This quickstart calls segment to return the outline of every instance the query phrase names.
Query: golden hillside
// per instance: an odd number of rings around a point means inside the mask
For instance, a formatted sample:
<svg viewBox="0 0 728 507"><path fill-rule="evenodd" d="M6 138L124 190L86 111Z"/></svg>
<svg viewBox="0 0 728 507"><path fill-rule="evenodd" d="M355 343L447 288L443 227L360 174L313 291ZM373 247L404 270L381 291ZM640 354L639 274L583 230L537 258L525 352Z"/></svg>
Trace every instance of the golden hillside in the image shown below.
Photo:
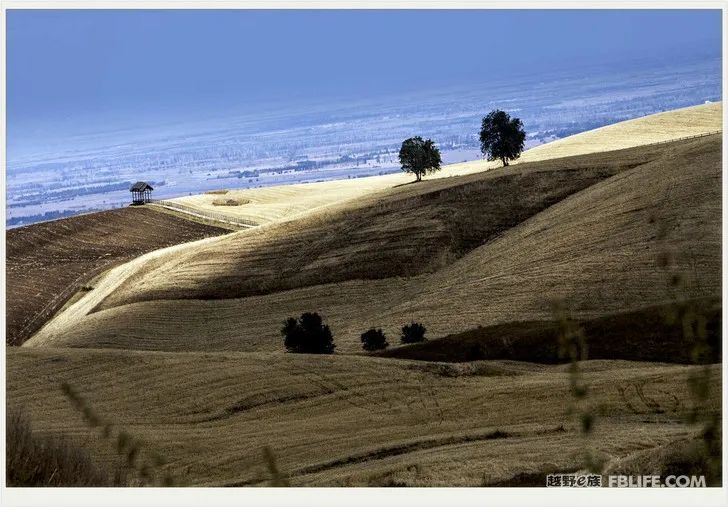
<svg viewBox="0 0 728 507"><path fill-rule="evenodd" d="M597 316L667 302L674 297L667 284L673 270L685 275L685 295L696 298L720 295L720 135L669 144L513 166L509 169L400 187L345 207L292 222L271 225L148 254L110 272L90 293L57 317L28 342L28 346L112 347L166 350L280 350L279 323L288 316L311 310L322 312L334 331L339 352L359 351L358 334L374 325L396 336L399 326L414 319L425 323L432 338L500 322L549 318L551 298L564 299L577 317ZM670 273L657 269L657 256L668 251L675 261ZM479 214L472 214L472 203L477 202Z"/></svg>
<svg viewBox="0 0 728 507"><path fill-rule="evenodd" d="M36 331L65 304L74 293L92 287L90 281L95 275L150 251L168 246L229 232L217 227L200 224L169 213L161 213L149 207L127 207L102 212L85 214L68 218L39 223L6 231L7 257L6 266L8 295L6 312L7 326L6 342L10 345L19 345Z"/></svg>
<svg viewBox="0 0 728 507"><path fill-rule="evenodd" d="M10 409L25 407L38 434L62 436L91 451L94 460L112 466L118 459L116 448L88 425L60 388L69 382L102 419L144 443L141 453L155 450L167 458L162 468L183 486L262 486L272 479L262 449L271 448L278 468L294 486L543 486L546 474L583 470L586 448L608 473L661 474L703 465L692 445L705 442L699 425L686 422L697 398L688 386L698 373L706 374L707 395L697 410L701 423L721 411L721 365L685 366L659 361L692 361L695 350L682 328L666 320L666 304L682 298L700 306L708 345L720 338L722 135L634 146L710 130L720 123L720 105L708 105L619 124L545 146L509 168L485 171L482 162L446 168L461 174L402 185L403 175L348 182L263 189L245 205L224 207L257 213L262 226L155 250L101 273L27 342L7 350L7 398ZM596 419L593 431L585 441L577 415L569 411L572 397L570 365L555 365L563 328L551 321L551 301L559 298L579 321L596 359L577 364L589 389L584 404ZM280 331L283 318L317 310L331 327L337 347L334 355L285 354ZM392 347L384 354L363 354L359 334L373 326L384 328ZM429 342L397 348L400 327L414 319L426 325ZM593 147L612 151L584 153Z"/></svg>
<svg viewBox="0 0 728 507"><path fill-rule="evenodd" d="M271 446L280 470L290 477L292 485L340 485L477 486L511 482L517 474L532 473L536 484L543 485L544 473L577 469L583 458L583 444L576 426L566 414L569 384L567 366L545 366L508 362L482 362L454 365L347 356L309 356L276 354L214 353L197 354L10 348L8 355L7 394L9 406L25 406L40 432L64 434L86 445L102 462L117 460L115 447L100 438L100 429L90 430L60 390L60 382L70 382L102 418L113 423L167 458L165 469L181 484L200 486L266 485L269 475L262 457L262 447ZM687 377L694 367L627 362L595 361L583 364L594 402L603 408L593 438L595 455L611 466L651 448L674 449L677 444L695 436L697 429L684 423L689 400ZM709 404L716 410L720 405L720 391L714 388ZM720 385L720 366L712 367L711 385Z"/></svg>
<svg viewBox="0 0 728 507"><path fill-rule="evenodd" d="M524 154L527 160L551 158L609 151L654 143L668 142L675 139L722 131L722 102L717 102L658 113L601 127L533 148Z"/></svg>
<svg viewBox="0 0 728 507"><path fill-rule="evenodd" d="M400 174L324 182L252 189L230 190L223 195L210 193L183 197L174 200L200 210L227 214L262 224L297 218L313 210L318 210L334 204L356 199L412 181L412 175ZM611 125L565 138L527 150L515 164L579 155L617 150L722 130L722 102L655 114ZM481 160L444 166L442 171L428 177L428 179L460 176L499 167L501 163ZM237 200L246 204L238 206L217 206L212 203L222 199Z"/></svg>

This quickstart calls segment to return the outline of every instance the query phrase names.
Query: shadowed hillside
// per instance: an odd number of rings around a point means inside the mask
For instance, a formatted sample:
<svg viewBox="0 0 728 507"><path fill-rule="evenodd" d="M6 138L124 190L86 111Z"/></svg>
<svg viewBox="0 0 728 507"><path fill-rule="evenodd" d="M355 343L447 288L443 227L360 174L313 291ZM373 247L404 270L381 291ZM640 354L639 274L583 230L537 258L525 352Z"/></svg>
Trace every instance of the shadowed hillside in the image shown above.
<svg viewBox="0 0 728 507"><path fill-rule="evenodd" d="M561 328L558 321L538 321L516 322L478 328L437 339L378 352L376 356L427 361L452 362L463 362L498 359L550 364L568 362L567 358L560 355ZM676 305L666 305L580 321L576 323L583 332L588 348L588 358L593 359L622 359L689 364L695 362L690 344L686 344L682 328L674 322L677 309ZM721 362L721 341L722 307L719 299L692 301L706 319L707 342L709 349L703 361L711 364Z"/></svg>
<svg viewBox="0 0 728 507"><path fill-rule="evenodd" d="M685 275L685 298L720 295L720 135L669 144L516 166L504 170L396 188L335 212L331 210L294 222L272 225L137 259L103 281L99 289L71 308L30 341L29 345L105 346L171 350L280 350L279 323L287 316L309 310L321 311L333 329L339 352L359 350L358 335L370 326L380 326L396 337L400 326L414 318L425 323L431 336L442 336L478 327L521 320L545 320L551 317L550 298L562 298L577 318L593 317L670 301L669 273L657 268L657 255L667 250L674 255L671 270ZM585 188L553 203L558 184ZM253 293L279 291L304 284L310 287L251 297Z"/></svg>
<svg viewBox="0 0 728 507"><path fill-rule="evenodd" d="M64 230L65 221L19 229L9 247L15 261L8 281L15 311L45 294L76 294L22 347L7 347L7 403L28 413L34 442L59 441L67 437L90 451L86 461L101 470L112 470L119 457L116 445L101 435L113 433L160 453L155 472L182 486L260 486L282 477L295 486L543 486L546 474L584 470L585 450L610 473L713 473L721 399L721 365L665 364L695 361L701 351L688 320L669 319L667 307L675 303L699 306L695 334L714 348L703 361L721 361L721 134L529 163L475 173L478 164L450 167L451 178L435 178L416 184L371 179L364 186L331 184L326 194L316 195L315 187L251 191L231 213L258 213L262 226L215 237L220 231L148 208L89 215L87 228ZM620 148L705 130L719 120L720 104L627 122L543 147L540 155ZM309 311L319 312L333 332L337 352L332 355L285 354L280 330L284 319ZM554 302L585 331L590 361L562 365L557 346L565 327L554 323ZM391 345L384 353L362 353L360 334L371 327L383 328ZM428 342L399 347L400 327L414 320L426 325ZM78 291L76 278L64 279L67 270L89 281L94 269L105 270ZM271 449L276 466L266 466L265 448ZM139 232L139 215L151 221ZM592 421L588 437L583 433L584 421Z"/></svg>
<svg viewBox="0 0 728 507"><path fill-rule="evenodd" d="M461 179L428 181L407 187L396 188L356 205L311 215L303 219L242 232L218 241L163 257L146 265L140 273L146 289L140 292L135 281L122 284L98 309L103 309L132 302L161 299L226 299L271 293L289 289L357 279L375 279L414 275L435 271L562 199L620 171L650 160L648 155L640 153L641 157L585 159L521 166L517 169L491 172Z"/></svg>
<svg viewBox="0 0 728 507"><path fill-rule="evenodd" d="M595 317L668 302L679 296L683 298L721 297L721 136L712 137L665 145L662 157L651 163L623 172L561 202L429 278L426 287L410 304L412 316L434 322L449 321L453 329L521 320L545 320L551 317L551 302L555 299L563 300L570 312L578 318ZM671 280L674 275L682 276L680 294L675 293ZM665 269L659 267L659 257L669 255L670 265ZM481 301L477 304L464 305L459 301Z"/></svg>

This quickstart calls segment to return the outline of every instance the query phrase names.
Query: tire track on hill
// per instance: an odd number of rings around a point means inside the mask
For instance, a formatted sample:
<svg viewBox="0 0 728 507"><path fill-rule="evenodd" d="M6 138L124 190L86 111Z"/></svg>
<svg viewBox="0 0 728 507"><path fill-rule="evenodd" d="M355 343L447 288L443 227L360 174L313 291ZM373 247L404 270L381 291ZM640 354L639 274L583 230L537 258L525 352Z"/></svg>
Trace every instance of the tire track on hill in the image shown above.
<svg viewBox="0 0 728 507"><path fill-rule="evenodd" d="M482 433L448 436L439 438L418 440L380 448L374 450L303 467L292 472L288 477L299 477L366 462L379 460L425 450L483 441L546 435L567 432L562 426L532 432L505 432L497 429ZM249 486L257 484L264 481L256 480L247 480L224 485L231 487Z"/></svg>

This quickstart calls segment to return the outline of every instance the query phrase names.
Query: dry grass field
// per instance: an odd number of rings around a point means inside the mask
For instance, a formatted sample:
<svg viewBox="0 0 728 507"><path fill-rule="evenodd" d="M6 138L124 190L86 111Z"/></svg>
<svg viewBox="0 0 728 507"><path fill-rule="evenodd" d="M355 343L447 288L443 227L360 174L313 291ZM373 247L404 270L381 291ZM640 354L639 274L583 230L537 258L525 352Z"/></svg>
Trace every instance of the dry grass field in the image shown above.
<svg viewBox="0 0 728 507"><path fill-rule="evenodd" d="M30 339L28 345L133 348L160 350L280 350L280 322L288 316L307 311L320 311L332 327L339 352L360 351L359 334L372 326L381 327L396 339L399 327L413 319L423 322L433 338L478 327L522 320L543 320L551 317L550 298L564 299L576 317L589 318L672 301L668 273L657 268L657 257L665 251L675 254L672 270L684 274L686 298L720 296L720 135L664 145L515 166L509 169L397 188L384 197L288 223L275 224L144 256L113 271L90 293ZM659 230L665 229L665 238L657 240ZM460 229L472 236L458 235Z"/></svg>
<svg viewBox="0 0 728 507"><path fill-rule="evenodd" d="M228 232L216 227L201 225L147 208L124 208L103 212L83 215L9 230L6 234L7 248L6 274L7 278L7 301L6 312L8 345L19 345L30 336L78 290L91 288L88 283L94 276L116 265L132 259L144 253L174 244L183 243Z"/></svg>
<svg viewBox="0 0 728 507"><path fill-rule="evenodd" d="M397 184L407 182L407 177L396 181L379 177L352 179L251 189L226 191L222 199L219 194L207 193L177 198L172 200L206 211L212 211L246 219L259 224L265 224L281 220L298 218L310 210L322 208L341 201L356 199ZM214 203L231 199L245 204L235 206L223 206Z"/></svg>
<svg viewBox="0 0 728 507"><path fill-rule="evenodd" d="M696 441L701 427L686 420L697 398L689 392L688 378L707 370L709 392L700 416L720 414L721 366L686 366L694 349L683 332L667 321L665 308L677 300L693 301L705 314L709 343L716 344L721 329L721 135L642 145L720 128L720 103L634 120L554 143L540 157L486 172L483 163L446 169L459 175L399 186L391 176L330 183L330 191L316 193L325 183L194 196L202 209L216 199L235 199L246 204L214 207L216 212L257 214L258 227L143 252L100 275L20 347L8 347L7 398L10 406L26 410L39 437L68 436L74 445L88 448L100 467L113 467L116 450L86 423L60 389L68 381L99 415L168 458L163 468L181 484L207 486L268 485L271 479L262 450L271 447L278 469L296 486L490 486L543 485L545 473L583 470L585 448L608 469L654 474L692 464L682 453ZM571 373L556 351L560 328L553 321L553 300L560 300L593 341L594 360L578 363L590 388L586 404L596 417L594 431L586 441L569 409ZM333 332L337 351L332 356L285 354L280 331L282 320L306 311L319 311ZM363 354L359 335L372 326L384 328L392 347L385 353ZM399 328L413 319L426 325L428 343L399 347ZM720 361L719 349L709 359Z"/></svg>
<svg viewBox="0 0 728 507"><path fill-rule="evenodd" d="M581 160L555 164L542 164L523 170L484 174L476 177L428 182L416 186L396 188L374 200L359 201L357 205L311 214L299 220L280 223L235 234L223 240L196 246L158 259L154 265L148 264L137 276L143 277L145 290L140 292L132 281L119 287L113 296L105 300L101 309L137 301L165 299L223 299L271 293L283 290L348 280L412 276L440 268L564 198L633 165L649 161L648 157L635 159L628 156L628 162L621 160L604 161L595 167L595 160ZM170 263L176 265L172 277L159 275L170 270Z"/></svg>
<svg viewBox="0 0 728 507"><path fill-rule="evenodd" d="M69 350L9 348L8 367L8 398L11 405L23 405L31 415L34 425L47 433L64 433L92 449L100 462L113 462L115 449L99 437L99 430L90 430L60 390L60 382L69 381L98 413L167 458L166 469L182 484L211 486L267 484L270 477L261 450L270 445L280 470L295 485L341 485L476 486L507 482L524 473L535 474L534 483L544 485L544 472L580 469L584 444L571 416L567 416L568 367L492 361L457 365L350 356L311 356L253 353L158 353L127 351ZM692 367L643 363L594 361L582 364L598 415L593 441L594 454L611 465L644 450L670 446L695 436L696 428L682 422L690 403L686 379ZM720 407L719 388L709 398L712 409ZM712 368L712 384L719 387L720 367Z"/></svg>
<svg viewBox="0 0 728 507"><path fill-rule="evenodd" d="M699 135L722 130L722 102L718 102L659 113L610 125L578 134L536 147L524 153L526 161L616 150L630 147L670 141L679 138Z"/></svg>
<svg viewBox="0 0 728 507"><path fill-rule="evenodd" d="M238 199L246 205L224 208L213 203L221 199L213 192L174 199L180 202L207 211L222 212L261 224L299 218L309 212L339 203L361 198L412 181L412 176L404 173L364 178L241 190L223 190L226 199ZM617 150L722 130L722 103L712 103L643 117L572 136L528 150L514 164L593 153L598 153ZM501 163L481 160L444 166L442 171L426 178L433 179L461 176L499 167Z"/></svg>

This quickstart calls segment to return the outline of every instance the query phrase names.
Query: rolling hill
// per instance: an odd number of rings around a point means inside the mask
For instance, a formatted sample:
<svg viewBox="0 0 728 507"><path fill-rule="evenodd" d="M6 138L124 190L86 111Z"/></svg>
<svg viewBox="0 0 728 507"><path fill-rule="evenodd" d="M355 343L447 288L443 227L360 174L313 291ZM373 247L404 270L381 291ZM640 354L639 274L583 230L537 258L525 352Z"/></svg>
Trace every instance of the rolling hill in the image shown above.
<svg viewBox="0 0 728 507"><path fill-rule="evenodd" d="M110 350L69 350L10 348L8 358L8 399L11 406L25 406L37 427L48 433L62 433L91 449L100 461L111 463L117 458L114 446L99 437L100 429L89 429L61 391L60 382L70 382L102 418L113 422L116 431L123 429L166 458L165 468L179 483L197 486L265 485L270 477L262 456L262 447L271 446L280 470L296 485L348 485L473 486L506 483L525 473L533 474L532 483L544 485L544 472L579 470L585 446L592 446L595 455L611 464L643 450L671 447L695 436L697 430L683 421L690 402L686 379L694 367L622 362L589 362L582 365L592 391L592 402L600 408L591 444L584 441L568 414L568 367L506 362L482 362L457 365L338 355L328 357L255 353L162 353ZM720 392L712 391L710 407L720 407ZM712 381L719 384L720 366L712 367Z"/></svg>
<svg viewBox="0 0 728 507"><path fill-rule="evenodd" d="M260 224L299 218L310 212L336 204L361 198L411 181L411 176L400 173L364 178L241 190L229 190L223 195L212 193L181 197L173 200L200 210L232 215ZM574 135L527 150L515 164L593 153L600 153L673 140L722 130L722 103L713 103L650 115ZM499 167L501 163L480 160L444 166L442 170L427 179L461 176ZM213 203L222 199L237 200L246 204L235 206L220 206Z"/></svg>
<svg viewBox="0 0 728 507"><path fill-rule="evenodd" d="M703 309L709 342L716 342L721 329L721 134L721 104L711 104L613 125L529 151L517 165L485 171L488 163L449 166L440 177L409 185L402 175L230 193L246 205L214 207L216 211L254 215L264 225L223 235L177 216L145 208L149 216L173 217L180 224L159 223L156 250L130 253L135 244L120 232L116 241L92 228L90 243L120 256L76 295L21 347L7 347L7 398L10 407L25 407L38 433L64 436L91 450L96 460L113 465L117 450L85 422L60 389L68 381L102 418L166 457L164 469L185 486L250 486L267 484L271 477L262 450L270 446L282 473L299 486L492 486L543 485L546 473L582 470L585 448L612 470L635 470L651 474L691 467L690 456L681 454L700 438L700 426L686 422L695 401L687 380L704 371L708 376L708 394L699 416L721 414L721 365L695 366L662 362L691 362L692 344L665 319L665 307L681 300ZM578 364L590 389L585 404L596 416L593 434L584 438L570 409L570 372L555 351L560 336L551 307L560 300L594 342L595 359ZM337 354L326 356L283 353L280 321L305 311L319 311L333 330ZM383 354L363 354L359 334L373 325L385 329L392 347ZM428 327L428 343L397 347L399 327L415 319ZM16 250L15 259L31 259L77 241L72 234L66 245L60 238ZM39 285L57 271L46 261L20 287ZM185 199L203 208L217 193ZM187 226L187 242L172 245ZM83 265L94 265L94 249ZM707 361L720 360L719 349Z"/></svg>
<svg viewBox="0 0 728 507"><path fill-rule="evenodd" d="M508 169L399 187L336 211L330 209L297 221L274 224L143 256L109 273L90 294L58 316L26 344L30 346L57 346L133 348L160 350L280 350L279 323L288 316L310 310L320 311L332 326L340 352L359 351L358 335L371 326L383 327L390 335L411 319L422 321L435 337L483 326L519 320L543 320L551 317L550 299L563 298L577 318L592 317L668 302L675 298L668 285L672 271L684 274L683 295L694 298L720 295L720 135L662 145L513 166ZM671 251L675 261L668 272L657 268L657 257ZM470 212L475 201L481 214ZM506 196L501 200L489 199L490 195Z"/></svg>
<svg viewBox="0 0 728 507"><path fill-rule="evenodd" d="M591 319L583 319L576 322L585 337L589 359L623 359L653 361L671 363L720 363L722 354L722 306L719 298L691 300L692 307L699 310L706 323L705 341L708 347L703 357L693 357L693 347L687 346L683 328L675 325L674 319L679 310L675 303L613 314ZM562 326L558 320L541 320L537 321L521 321L477 328L428 341L377 351L376 356L425 361L457 362L468 362L483 359L515 360L548 364L562 363Z"/></svg>
<svg viewBox="0 0 728 507"><path fill-rule="evenodd" d="M171 245L229 232L218 227L198 224L167 213L161 213L148 207L118 209L57 220L9 230L6 234L7 248L6 273L7 278L6 341L9 345L19 345L36 331L78 291L91 289L90 281L97 275L110 268L150 251Z"/></svg>

